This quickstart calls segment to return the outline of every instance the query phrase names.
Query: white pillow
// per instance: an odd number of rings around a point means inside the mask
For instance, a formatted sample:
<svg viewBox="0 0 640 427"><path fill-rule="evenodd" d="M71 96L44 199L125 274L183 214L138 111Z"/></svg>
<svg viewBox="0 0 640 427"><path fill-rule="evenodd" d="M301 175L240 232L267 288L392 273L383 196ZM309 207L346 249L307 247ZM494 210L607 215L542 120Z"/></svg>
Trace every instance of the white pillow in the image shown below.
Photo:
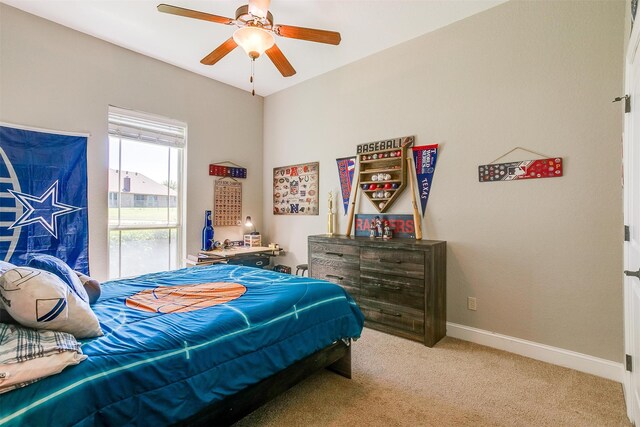
<svg viewBox="0 0 640 427"><path fill-rule="evenodd" d="M89 338L103 335L97 318L91 309L88 303L80 299L75 293L70 291L69 286L53 273L28 267L19 267L6 271L0 278L0 297L7 312L19 323L30 328L61 331L71 333L77 338Z"/></svg>

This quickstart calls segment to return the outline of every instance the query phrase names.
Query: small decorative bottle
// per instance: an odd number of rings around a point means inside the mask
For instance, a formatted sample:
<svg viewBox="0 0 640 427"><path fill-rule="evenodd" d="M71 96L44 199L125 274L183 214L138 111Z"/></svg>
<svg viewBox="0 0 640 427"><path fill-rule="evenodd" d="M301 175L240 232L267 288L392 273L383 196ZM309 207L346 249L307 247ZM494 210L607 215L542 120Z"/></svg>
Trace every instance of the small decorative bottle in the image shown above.
<svg viewBox="0 0 640 427"><path fill-rule="evenodd" d="M214 236L214 229L212 225L211 215L213 211L209 210L205 210L205 225L202 231L202 251L208 251L212 249L212 245Z"/></svg>

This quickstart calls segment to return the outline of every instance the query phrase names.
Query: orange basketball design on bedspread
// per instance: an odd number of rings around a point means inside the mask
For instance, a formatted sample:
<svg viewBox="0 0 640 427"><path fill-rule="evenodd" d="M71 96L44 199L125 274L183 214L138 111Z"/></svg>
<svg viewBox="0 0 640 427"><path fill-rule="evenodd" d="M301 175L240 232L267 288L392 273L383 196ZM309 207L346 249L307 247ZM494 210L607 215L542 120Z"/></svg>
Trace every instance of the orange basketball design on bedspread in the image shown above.
<svg viewBox="0 0 640 427"><path fill-rule="evenodd" d="M246 292L246 287L238 283L224 282L210 282L200 284L177 286L160 286L156 288L142 291L126 299L126 306L143 311L156 313L183 313L202 309L229 302L238 298Z"/></svg>

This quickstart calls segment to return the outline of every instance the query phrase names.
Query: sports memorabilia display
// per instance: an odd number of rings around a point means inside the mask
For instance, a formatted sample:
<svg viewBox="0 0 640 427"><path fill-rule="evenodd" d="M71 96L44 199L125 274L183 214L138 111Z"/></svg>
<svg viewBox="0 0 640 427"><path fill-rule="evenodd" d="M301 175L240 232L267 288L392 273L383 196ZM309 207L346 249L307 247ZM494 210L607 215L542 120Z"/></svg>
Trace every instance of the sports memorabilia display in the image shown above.
<svg viewBox="0 0 640 427"><path fill-rule="evenodd" d="M31 129L10 125L0 125L0 214L3 219L0 223L0 259L18 265L26 264L28 256L35 253L57 256L73 268L84 273L89 274L88 255L87 167L87 135L62 133Z"/></svg>
<svg viewBox="0 0 640 427"><path fill-rule="evenodd" d="M214 190L214 226L237 226L241 225L242 207L242 183L231 180L225 180L224 178L215 181Z"/></svg>
<svg viewBox="0 0 640 427"><path fill-rule="evenodd" d="M392 139L357 145L360 168L359 167L359 186L362 191L380 213L386 212L402 192L405 187L407 178L407 165L405 161L407 147L413 146L414 140L413 136Z"/></svg>
<svg viewBox="0 0 640 427"><path fill-rule="evenodd" d="M319 215L318 193L319 185L319 162L313 162L282 167L274 168L273 173L273 213L277 215Z"/></svg>
<svg viewBox="0 0 640 427"><path fill-rule="evenodd" d="M555 158L549 158L534 160L528 160L515 162L486 164L478 167L479 182L510 181L526 179L546 178L563 177L563 165L561 156Z"/></svg>

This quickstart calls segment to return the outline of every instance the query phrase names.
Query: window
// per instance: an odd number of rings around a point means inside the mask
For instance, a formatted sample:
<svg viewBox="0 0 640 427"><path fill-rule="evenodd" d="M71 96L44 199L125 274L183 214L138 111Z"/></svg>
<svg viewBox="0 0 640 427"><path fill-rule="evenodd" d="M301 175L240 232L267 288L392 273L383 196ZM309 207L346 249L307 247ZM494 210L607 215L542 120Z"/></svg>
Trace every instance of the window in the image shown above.
<svg viewBox="0 0 640 427"><path fill-rule="evenodd" d="M109 107L109 194L108 198L109 250L109 278L128 277L141 274L178 268L183 255L183 206L184 202L183 179L183 163L186 140L186 124L172 120L137 112Z"/></svg>

